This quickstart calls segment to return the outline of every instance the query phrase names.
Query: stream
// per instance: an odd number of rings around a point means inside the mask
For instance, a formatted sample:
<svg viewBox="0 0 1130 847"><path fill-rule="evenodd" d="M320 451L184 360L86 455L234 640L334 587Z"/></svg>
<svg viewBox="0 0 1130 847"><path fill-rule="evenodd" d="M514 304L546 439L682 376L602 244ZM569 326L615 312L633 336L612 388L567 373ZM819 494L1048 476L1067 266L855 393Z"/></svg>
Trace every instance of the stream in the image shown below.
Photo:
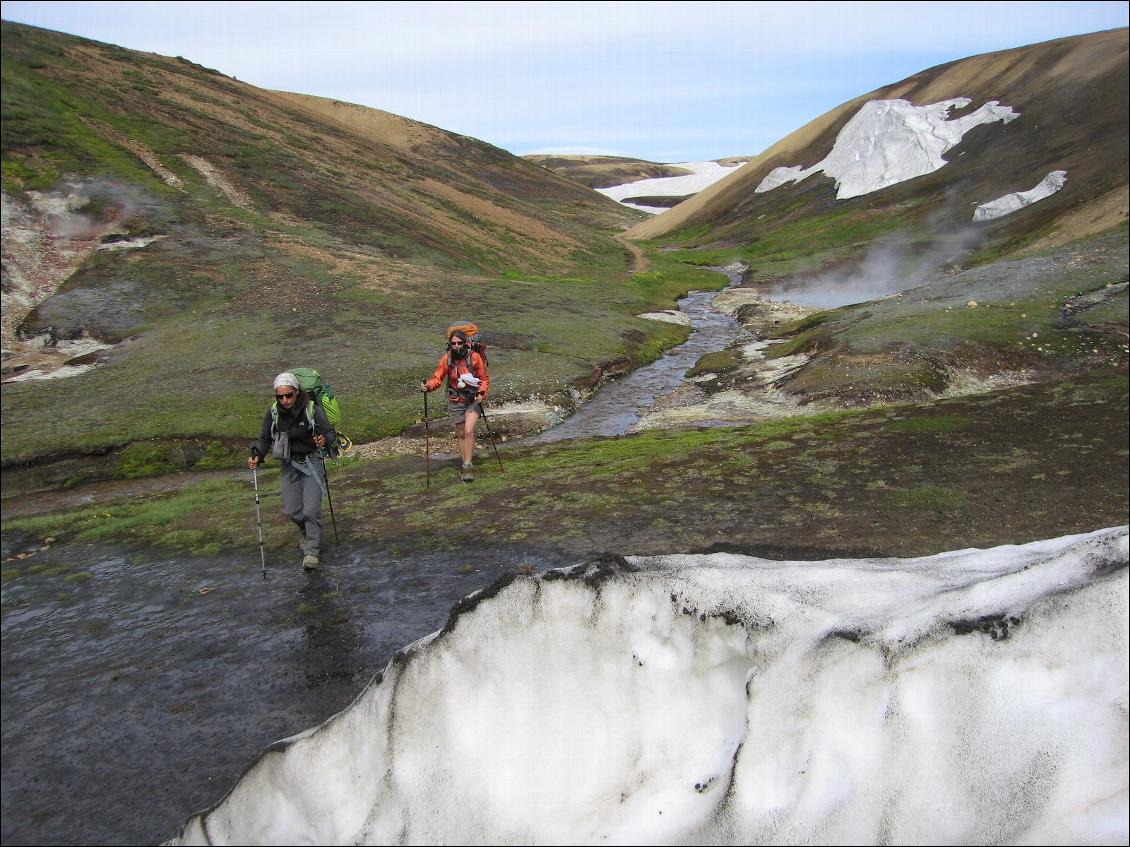
<svg viewBox="0 0 1130 847"><path fill-rule="evenodd" d="M695 291L678 301L679 309L690 318L693 331L686 342L665 352L661 358L620 378L605 384L564 421L539 434L514 442L522 444L545 444L572 438L623 435L650 409L658 398L675 390L683 382L686 372L705 354L724 349L734 340L742 326L736 319L713 308L713 301L720 291ZM740 283L742 271L714 267L710 269L726 274L732 287Z"/></svg>

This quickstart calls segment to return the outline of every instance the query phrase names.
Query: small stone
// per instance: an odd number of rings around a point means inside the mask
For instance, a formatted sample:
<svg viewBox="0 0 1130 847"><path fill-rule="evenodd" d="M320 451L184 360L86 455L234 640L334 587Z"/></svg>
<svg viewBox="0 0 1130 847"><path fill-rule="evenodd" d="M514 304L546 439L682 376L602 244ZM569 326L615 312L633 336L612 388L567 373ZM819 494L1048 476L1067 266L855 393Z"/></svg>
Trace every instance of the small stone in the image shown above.
<svg viewBox="0 0 1130 847"><path fill-rule="evenodd" d="M977 301L973 300L969 300L967 304L967 307L972 308L976 308L978 305Z"/></svg>

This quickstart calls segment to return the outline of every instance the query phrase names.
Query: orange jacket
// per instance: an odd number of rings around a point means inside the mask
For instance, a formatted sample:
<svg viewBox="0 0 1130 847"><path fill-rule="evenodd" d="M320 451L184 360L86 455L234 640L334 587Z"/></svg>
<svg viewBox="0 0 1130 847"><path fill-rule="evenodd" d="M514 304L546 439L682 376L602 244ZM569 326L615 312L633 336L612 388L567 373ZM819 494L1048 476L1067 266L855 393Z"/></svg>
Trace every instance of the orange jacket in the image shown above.
<svg viewBox="0 0 1130 847"><path fill-rule="evenodd" d="M489 385L489 378L486 364L481 354L475 351L470 351L469 358L455 360L449 364L449 356L447 352L443 353L431 378L426 383L427 391L433 391L440 387L446 373L449 396L451 391L458 391L457 387L459 376L466 373L470 373L481 381L476 392L485 398ZM453 398L465 404L469 403L470 399L463 395L459 395Z"/></svg>

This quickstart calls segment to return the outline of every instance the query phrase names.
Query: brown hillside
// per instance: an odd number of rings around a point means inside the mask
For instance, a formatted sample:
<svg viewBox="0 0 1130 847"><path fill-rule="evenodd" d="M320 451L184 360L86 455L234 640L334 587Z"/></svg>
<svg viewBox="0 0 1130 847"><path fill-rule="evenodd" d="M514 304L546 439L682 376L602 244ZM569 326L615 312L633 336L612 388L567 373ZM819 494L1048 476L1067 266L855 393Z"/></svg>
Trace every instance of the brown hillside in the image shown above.
<svg viewBox="0 0 1130 847"><path fill-rule="evenodd" d="M619 205L484 142L373 109L309 96L263 90L181 59L144 53L4 22L5 96L4 189L17 195L27 188L51 188L58 177L101 177L163 193L168 188L192 198L196 186L208 184L232 207L269 218L283 232L299 221L324 229L325 235L349 245L367 244L388 257L423 266L445 265L489 272L500 267L559 272L574 266L576 251L606 250L607 238L598 233L638 219Z"/></svg>
<svg viewBox="0 0 1130 847"><path fill-rule="evenodd" d="M1032 187L1051 170L1067 170L1068 180L1065 189L1023 211L992 223L988 229L995 238L1027 249L1058 244L1114 226L1127 219L1127 29L1120 29L977 56L936 67L842 104L773 145L741 169L668 212L632 227L627 236L639 240L670 236L683 229L708 227L708 234L691 240L695 243L745 243L786 214L792 221L807 213L841 207L873 215L882 210L899 214L912 204L950 224L968 223L970 205ZM810 166L827 156L840 130L865 102L902 98L920 106L956 97L971 97L973 109L993 99L1011 107L1022 116L1006 126L978 127L945 156L949 164L934 173L858 197L837 201L832 180L821 174L759 195L753 191L773 168L784 166Z"/></svg>
<svg viewBox="0 0 1130 847"><path fill-rule="evenodd" d="M689 175L692 171L672 165L620 157L568 155L528 155L523 158L578 183L594 189L626 184L646 179Z"/></svg>

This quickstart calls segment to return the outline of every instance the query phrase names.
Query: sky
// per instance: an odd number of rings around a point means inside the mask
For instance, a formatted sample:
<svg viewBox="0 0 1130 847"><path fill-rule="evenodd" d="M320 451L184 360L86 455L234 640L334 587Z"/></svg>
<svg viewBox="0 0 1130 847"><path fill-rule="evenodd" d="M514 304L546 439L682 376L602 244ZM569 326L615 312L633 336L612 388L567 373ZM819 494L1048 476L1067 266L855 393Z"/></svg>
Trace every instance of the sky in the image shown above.
<svg viewBox="0 0 1130 847"><path fill-rule="evenodd" d="M630 156L660 162L681 162L754 155L840 103L933 66L972 55L1128 25L1126 2L453 2L3 2L3 18L162 55L180 56L260 87L323 96L377 108L484 140L516 154L564 152Z"/></svg>

